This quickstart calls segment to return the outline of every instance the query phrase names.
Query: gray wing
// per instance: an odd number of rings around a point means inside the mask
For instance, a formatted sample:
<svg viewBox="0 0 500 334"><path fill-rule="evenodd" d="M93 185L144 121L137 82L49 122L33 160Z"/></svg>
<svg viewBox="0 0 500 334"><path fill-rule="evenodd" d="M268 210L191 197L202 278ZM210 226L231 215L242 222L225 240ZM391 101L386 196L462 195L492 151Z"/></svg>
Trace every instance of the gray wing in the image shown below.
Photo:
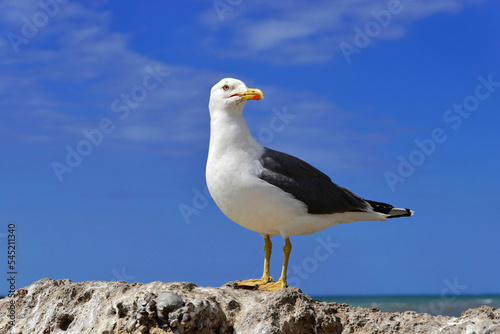
<svg viewBox="0 0 500 334"><path fill-rule="evenodd" d="M264 168L260 176L261 179L277 187L290 194L307 205L309 214L328 214L352 211L370 211L371 205L348 189L337 185L326 175L314 167L302 160L290 155L267 148L266 147L264 152L260 159L260 161Z"/></svg>

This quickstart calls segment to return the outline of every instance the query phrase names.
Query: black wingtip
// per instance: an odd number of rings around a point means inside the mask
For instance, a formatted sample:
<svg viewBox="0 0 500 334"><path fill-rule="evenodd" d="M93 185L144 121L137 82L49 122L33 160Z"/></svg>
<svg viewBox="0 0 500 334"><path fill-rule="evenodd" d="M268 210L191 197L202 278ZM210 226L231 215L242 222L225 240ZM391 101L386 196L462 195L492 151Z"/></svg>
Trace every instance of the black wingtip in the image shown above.
<svg viewBox="0 0 500 334"><path fill-rule="evenodd" d="M368 202L374 211L377 212L385 214L389 214L392 209L394 209L394 206L391 205L386 203L369 200L366 200L366 202Z"/></svg>
<svg viewBox="0 0 500 334"><path fill-rule="evenodd" d="M394 211L389 213L390 216L387 217L388 219L391 218L408 217L413 216L414 212L411 210L407 208L403 209L396 208L390 211Z"/></svg>

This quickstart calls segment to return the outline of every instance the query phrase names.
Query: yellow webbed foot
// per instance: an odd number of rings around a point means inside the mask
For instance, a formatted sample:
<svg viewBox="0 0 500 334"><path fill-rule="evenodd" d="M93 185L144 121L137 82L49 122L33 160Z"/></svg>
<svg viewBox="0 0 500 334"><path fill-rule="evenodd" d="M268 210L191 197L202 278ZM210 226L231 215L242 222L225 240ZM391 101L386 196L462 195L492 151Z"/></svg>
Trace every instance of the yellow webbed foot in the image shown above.
<svg viewBox="0 0 500 334"><path fill-rule="evenodd" d="M236 284L235 288L246 289L252 289L252 288L256 289L260 286L265 285L270 282L272 281L272 277L267 277L265 276L260 279L251 279L238 282Z"/></svg>
<svg viewBox="0 0 500 334"><path fill-rule="evenodd" d="M264 285L260 285L258 286L258 290L277 291L283 288L286 288L287 286L286 282L280 280L276 282L270 282Z"/></svg>

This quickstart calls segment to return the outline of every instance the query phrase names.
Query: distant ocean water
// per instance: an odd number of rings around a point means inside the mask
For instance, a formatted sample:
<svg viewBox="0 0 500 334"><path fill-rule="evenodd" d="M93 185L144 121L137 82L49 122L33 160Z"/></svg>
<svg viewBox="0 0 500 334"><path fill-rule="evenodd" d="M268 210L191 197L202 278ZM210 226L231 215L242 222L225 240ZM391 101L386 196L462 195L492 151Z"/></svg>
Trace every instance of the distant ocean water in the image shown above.
<svg viewBox="0 0 500 334"><path fill-rule="evenodd" d="M500 295L471 295L449 296L434 295L424 296L410 295L412 296L341 296L337 297L331 296L317 296L313 298L321 301L343 303L355 306L360 306L370 308L376 308L384 312L396 312L415 311L421 313L428 313L432 315L460 316L463 311L473 308L477 308L484 305L500 308Z"/></svg>

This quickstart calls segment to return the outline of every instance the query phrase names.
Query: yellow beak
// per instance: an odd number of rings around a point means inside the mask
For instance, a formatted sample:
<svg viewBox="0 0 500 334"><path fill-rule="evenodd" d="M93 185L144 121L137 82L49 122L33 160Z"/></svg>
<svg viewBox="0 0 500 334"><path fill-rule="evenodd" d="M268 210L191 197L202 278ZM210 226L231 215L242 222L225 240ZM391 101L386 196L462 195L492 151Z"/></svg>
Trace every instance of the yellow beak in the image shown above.
<svg viewBox="0 0 500 334"><path fill-rule="evenodd" d="M258 89L248 88L246 92L237 94L239 96L243 99L246 100L254 99L255 100L259 100L264 98L263 92L262 91Z"/></svg>

